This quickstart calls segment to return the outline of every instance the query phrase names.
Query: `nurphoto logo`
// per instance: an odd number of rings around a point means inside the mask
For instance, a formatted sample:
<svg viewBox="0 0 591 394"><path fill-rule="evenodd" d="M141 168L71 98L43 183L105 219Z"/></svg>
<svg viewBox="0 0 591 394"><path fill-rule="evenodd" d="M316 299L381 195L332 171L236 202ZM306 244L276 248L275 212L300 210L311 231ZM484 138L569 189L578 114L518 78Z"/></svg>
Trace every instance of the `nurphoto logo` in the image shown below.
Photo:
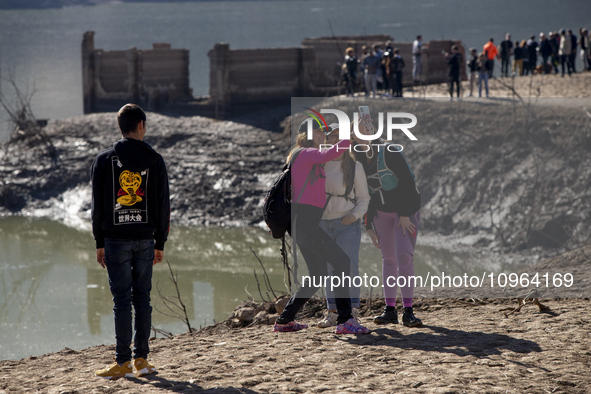
<svg viewBox="0 0 591 394"><path fill-rule="evenodd" d="M418 139L408 130L417 124L417 117L411 113L391 112L386 113L386 123L384 120L384 112L378 112L378 130L375 131L368 111L362 114L361 120L365 133L359 130L360 117L358 112L353 112L353 131L358 139L370 142L382 137L384 130L384 122L386 133L386 140L392 140L394 130L401 130L410 140L415 141ZM311 117L306 120L307 124L307 139L311 140L313 136L314 122L321 128L328 130L328 125L322 114L332 114L337 117L339 126L339 139L349 139L351 136L351 122L349 117L345 112L335 109L320 109L320 112L308 107L303 107L311 112L305 112ZM352 149L357 152L368 152L371 146L376 146L378 150L384 145L376 144L356 144ZM393 151L403 151L403 146L399 144L389 144L386 149ZM320 144L320 150L329 149L334 145L328 144ZM410 119L410 123L394 123L394 120L398 121L401 119ZM351 147L345 149L351 150Z"/></svg>

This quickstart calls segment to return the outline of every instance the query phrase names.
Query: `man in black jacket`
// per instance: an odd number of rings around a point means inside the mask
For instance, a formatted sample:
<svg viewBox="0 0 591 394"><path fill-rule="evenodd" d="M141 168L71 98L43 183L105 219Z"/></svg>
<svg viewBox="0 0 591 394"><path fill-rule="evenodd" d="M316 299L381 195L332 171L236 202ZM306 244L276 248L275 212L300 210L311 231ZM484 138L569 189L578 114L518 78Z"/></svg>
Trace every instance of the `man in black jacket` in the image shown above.
<svg viewBox="0 0 591 394"><path fill-rule="evenodd" d="M551 58L553 51L550 41L546 37L543 33L540 33L540 43L539 52L541 53L542 57L543 72L546 74L550 73L552 69L552 65L548 63L548 60L553 61Z"/></svg>
<svg viewBox="0 0 591 394"><path fill-rule="evenodd" d="M394 97L403 97L403 89L402 91L403 85L402 81L403 75L403 68L405 67L405 63L402 57L400 56L398 48L395 48L393 56L391 60L391 71L393 74L394 87L393 88L394 93Z"/></svg>
<svg viewBox="0 0 591 394"><path fill-rule="evenodd" d="M513 43L511 40L511 36L508 32L505 37L505 40L501 42L500 47L500 54L502 66L501 67L501 76L508 77L510 72L510 58L513 52Z"/></svg>
<svg viewBox="0 0 591 394"><path fill-rule="evenodd" d="M533 74L536 69L537 63L537 58L538 44L535 40L535 36L533 34L527 42L527 47L529 62L529 68L532 74Z"/></svg>
<svg viewBox="0 0 591 394"><path fill-rule="evenodd" d="M450 98L452 101L453 97L454 83L456 84L457 92L457 96L459 100L460 96L461 86L460 80L461 66L463 66L463 61L462 56L457 45L452 45L452 54L445 53L448 65L450 66L449 76L450 90Z"/></svg>
<svg viewBox="0 0 591 394"><path fill-rule="evenodd" d="M476 48L470 48L471 59L467 63L469 69L470 75L469 79L470 87L470 91L467 97L472 97L477 78L478 70L478 59L477 52Z"/></svg>
<svg viewBox="0 0 591 394"><path fill-rule="evenodd" d="M162 261L164 245L167 239L169 229L170 209L168 178L164 158L143 141L146 132L146 115L138 105L127 104L118 111L117 119L123 138L97 156L91 168L92 192L91 210L93 233L96 244L97 262L108 271L110 289L113 296L116 343L115 363L104 369L96 371L97 376L110 380L134 376L131 365L132 353L130 347L132 339L132 303L135 313L133 363L138 377L154 372L156 368L147 361L149 350L148 342L151 329L151 315L150 294L153 265Z"/></svg>
<svg viewBox="0 0 591 394"><path fill-rule="evenodd" d="M571 53L569 57L569 58L573 73L577 73L575 63L576 65L577 44L578 44L577 37L570 28L567 33L570 34L572 49Z"/></svg>

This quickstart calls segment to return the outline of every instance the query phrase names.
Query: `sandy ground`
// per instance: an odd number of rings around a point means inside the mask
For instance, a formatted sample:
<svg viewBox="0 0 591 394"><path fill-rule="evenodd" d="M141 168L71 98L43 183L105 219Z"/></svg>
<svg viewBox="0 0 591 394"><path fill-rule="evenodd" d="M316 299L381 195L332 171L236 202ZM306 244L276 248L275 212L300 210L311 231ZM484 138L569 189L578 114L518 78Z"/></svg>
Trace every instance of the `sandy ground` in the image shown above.
<svg viewBox="0 0 591 394"><path fill-rule="evenodd" d="M591 72L585 72L563 77L556 74L537 74L533 75L504 78L496 78L489 80L490 97L494 98L507 97L513 97L517 94L523 97L589 97L591 90ZM423 89L416 88L413 92L404 92L404 95L410 97L418 97L422 95L429 97L449 97L449 88L447 84L428 85ZM470 85L468 81L462 82L463 95L468 96ZM478 96L478 85L476 81L475 89L473 95ZM485 95L484 84L482 96Z"/></svg>
<svg viewBox="0 0 591 394"><path fill-rule="evenodd" d="M1 361L0 393L40 392L45 393L134 393L197 392L226 393L313 392L512 393L591 393L591 317L591 306L588 299L541 300L552 311L543 313L534 305L524 307L520 312L505 318L502 311L516 302L508 300L487 300L473 302L469 300L432 299L421 301L416 308L416 315L424 320L424 327L411 329L401 326L375 326L370 316L362 318L362 322L373 330L370 335L335 335L331 329L310 328L296 333L273 333L270 325L231 330L225 327L151 341L151 361L159 368L158 373L144 378L125 378L115 381L106 381L93 376L94 370L111 361L115 346L99 346L77 351L66 349L56 353L14 361ZM312 324L319 319L313 318L302 321Z"/></svg>

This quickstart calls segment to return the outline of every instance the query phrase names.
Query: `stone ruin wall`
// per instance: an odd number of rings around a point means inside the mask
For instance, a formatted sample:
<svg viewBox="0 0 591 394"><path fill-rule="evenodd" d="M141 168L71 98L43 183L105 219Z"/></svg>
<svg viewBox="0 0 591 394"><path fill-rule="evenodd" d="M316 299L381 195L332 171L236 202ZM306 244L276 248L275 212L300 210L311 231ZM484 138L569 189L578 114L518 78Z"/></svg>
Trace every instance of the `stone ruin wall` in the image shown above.
<svg viewBox="0 0 591 394"><path fill-rule="evenodd" d="M412 43L396 42L388 35L306 38L300 47L259 49L230 49L227 43L218 43L207 54L210 59L210 95L207 105L192 106L187 104L193 99L189 83L189 51L184 49L171 49L170 43L153 44L153 48L148 50L131 49L127 50L106 51L94 48L94 32L90 31L84 34L82 45L82 56L84 113L116 110L126 103L134 102L151 111L168 110L178 107L189 108L189 112L213 114L218 117L234 107L289 101L291 97L328 96L346 93L341 83L340 65L343 61L344 50L348 47L353 47L358 58L362 52L362 46L370 46L378 42L383 48L386 41L393 41L393 46L399 48L406 65L403 75L403 86L412 86ZM445 40L424 43L422 80L427 84L448 82L448 66L442 50L450 52L452 44L457 44L465 59L465 50L460 41ZM462 79L466 80L465 61L462 70ZM362 87L363 73L359 71L359 81Z"/></svg>
<svg viewBox="0 0 591 394"><path fill-rule="evenodd" d="M370 36L330 37L303 39L301 47L239 50L231 50L227 43L218 43L208 53L210 60L210 100L216 107L216 113L244 104L276 102L278 99L288 101L291 97L322 96L344 94L346 89L338 83L341 81L340 67L344 60L343 54L347 47L353 47L358 58L362 52L362 46L370 46L378 42L383 48L386 41L393 41L393 47L398 48L406 64L403 75L403 86L412 86L412 43L394 42L392 38L386 35ZM422 77L425 84L443 83L448 82L449 67L442 51L451 52L452 45L457 44L465 60L465 50L461 41L443 40L424 43ZM467 80L464 60L461 76L462 80ZM359 71L358 76L362 86L363 73Z"/></svg>
<svg viewBox="0 0 591 394"><path fill-rule="evenodd" d="M125 103L132 102L139 104L149 110L156 111L174 103L190 100L193 96L189 86L189 51L184 49L171 49L170 43L153 44L153 49L141 50L134 48L124 51L106 51L94 48L94 32L85 32L82 44L82 62L84 113L89 113L117 109Z"/></svg>

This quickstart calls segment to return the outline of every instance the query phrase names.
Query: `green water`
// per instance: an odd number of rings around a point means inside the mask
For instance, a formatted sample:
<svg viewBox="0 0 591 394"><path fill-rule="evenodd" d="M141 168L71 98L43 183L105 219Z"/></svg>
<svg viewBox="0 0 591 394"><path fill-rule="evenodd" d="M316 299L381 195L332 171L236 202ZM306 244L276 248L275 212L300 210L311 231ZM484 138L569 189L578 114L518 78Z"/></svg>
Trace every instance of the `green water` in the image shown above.
<svg viewBox="0 0 591 394"><path fill-rule="evenodd" d="M93 345L114 343L114 333L111 297L108 284L107 272L95 262L94 240L89 230L78 230L47 219L33 219L18 217L0 218L0 359L15 359L60 350L65 347L80 349ZM260 297L254 274L256 269L263 295L266 289L262 277L262 268L250 249L254 250L265 266L273 289L285 291L283 266L280 260L280 241L272 239L265 230L257 228L237 228L209 227L177 228L173 226L165 250L165 256L178 276L180 291L188 310L192 326L197 327L226 319L234 308L248 297L244 287L259 301ZM441 250L418 246L415 259L416 274L425 275L429 271L470 272L470 256L454 254ZM174 294L166 263L155 266L153 278L152 304L164 312L164 307L156 289L160 288L165 295ZM361 243L360 275L381 276L381 258L377 249L368 243ZM153 310L153 326L175 333L181 333L187 330L184 323ZM379 295L382 289L372 289L374 295ZM299 277L307 272L300 268ZM362 295L370 290L362 287Z"/></svg>

